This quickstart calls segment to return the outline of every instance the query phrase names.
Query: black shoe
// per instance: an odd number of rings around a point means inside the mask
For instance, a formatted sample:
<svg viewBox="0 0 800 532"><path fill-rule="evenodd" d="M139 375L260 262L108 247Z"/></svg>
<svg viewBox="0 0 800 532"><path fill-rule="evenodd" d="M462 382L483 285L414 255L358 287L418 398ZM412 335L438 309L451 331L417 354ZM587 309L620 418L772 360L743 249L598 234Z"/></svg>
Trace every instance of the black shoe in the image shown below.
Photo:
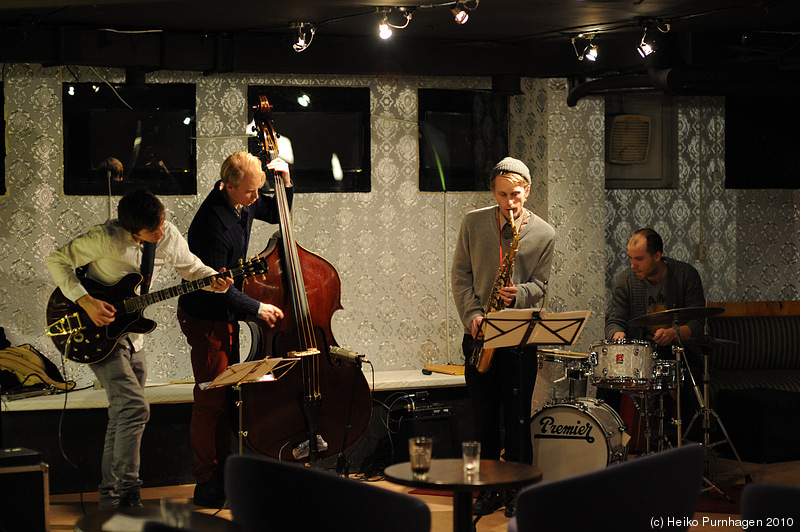
<svg viewBox="0 0 800 532"><path fill-rule="evenodd" d="M196 484L194 491L193 500L194 504L198 506L219 509L224 507L226 502L226 497L223 489L216 480L213 479L205 482Z"/></svg>
<svg viewBox="0 0 800 532"><path fill-rule="evenodd" d="M491 514L502 506L502 495L497 491L485 490L480 492L479 496L473 505L473 515L480 516Z"/></svg>
<svg viewBox="0 0 800 532"><path fill-rule="evenodd" d="M507 517L513 517L516 513L519 490L517 489L511 489L506 491L505 498L505 506L506 506L504 514Z"/></svg>
<svg viewBox="0 0 800 532"><path fill-rule="evenodd" d="M128 507L143 507L143 504L141 500L140 492L138 491L131 491L121 498L119 502L119 508Z"/></svg>

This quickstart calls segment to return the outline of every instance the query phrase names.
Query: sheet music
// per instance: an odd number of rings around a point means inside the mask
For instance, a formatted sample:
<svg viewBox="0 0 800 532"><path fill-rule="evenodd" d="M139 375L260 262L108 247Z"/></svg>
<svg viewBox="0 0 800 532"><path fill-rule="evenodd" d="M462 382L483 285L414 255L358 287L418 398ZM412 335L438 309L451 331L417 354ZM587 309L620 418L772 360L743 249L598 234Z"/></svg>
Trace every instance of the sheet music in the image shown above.
<svg viewBox="0 0 800 532"><path fill-rule="evenodd" d="M533 328L525 344L572 345L580 335L591 313L590 310L573 311L557 313L549 313L539 316L539 309L528 309L506 309L489 313L484 320L487 324L484 330L484 347L493 348L517 346L522 343L533 321Z"/></svg>

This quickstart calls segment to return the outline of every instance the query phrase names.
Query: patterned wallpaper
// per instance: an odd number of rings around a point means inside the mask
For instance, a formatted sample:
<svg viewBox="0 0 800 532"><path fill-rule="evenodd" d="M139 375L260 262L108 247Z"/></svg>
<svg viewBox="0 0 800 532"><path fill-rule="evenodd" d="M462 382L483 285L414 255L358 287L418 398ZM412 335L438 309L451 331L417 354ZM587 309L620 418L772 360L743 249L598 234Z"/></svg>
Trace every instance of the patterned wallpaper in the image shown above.
<svg viewBox="0 0 800 532"><path fill-rule="evenodd" d="M198 196L164 198L168 216L183 232L218 175L219 165L230 152L247 148L241 135L246 117L247 84L286 84L370 87L371 96L372 192L364 194L299 194L292 211L298 244L328 259L341 273L343 309L333 315L333 334L339 344L367 355L377 370L415 369L426 363L464 362L460 350L461 329L449 291L449 266L461 218L469 210L492 203L488 192L420 193L417 187L418 146L416 89L422 87L489 89L490 80L483 78L426 78L391 76L333 76L201 75L197 73L161 72L149 75L147 82L197 84L198 156ZM522 83L524 94L510 98L509 153L528 162L535 180L528 206L557 228L556 252L549 290L549 308L553 311L590 309L593 316L574 349L584 351L602 336L605 289L625 263L625 244L632 229L651 224L664 234L668 251L677 258L688 259L701 238L709 245L711 260L698 264L709 299L796 299L798 264L796 192L736 192L722 189L723 121L721 101L710 99L688 99L680 105L680 184L675 191L603 191L603 99L585 98L575 107L567 108L565 80L526 80ZM43 260L49 252L108 216L108 199L96 197L65 197L62 192L63 163L60 83L74 80L122 82L122 70L15 64L7 66L4 80L7 117L7 195L0 197L0 322L13 344L32 343L61 367L60 356L44 333L46 302L54 287ZM191 378L187 347L178 327L173 300L152 305L145 313L159 324L147 341L150 378L155 382ZM94 379L87 366L66 362L63 372L83 386ZM256 222L251 254L261 251L276 228ZM176 274L167 267L153 288L162 288L180 282Z"/></svg>
<svg viewBox="0 0 800 532"><path fill-rule="evenodd" d="M650 226L656 229L664 239L665 254L693 264L701 275L707 301L798 300L798 259L800 212L798 205L800 190L726 190L724 186L724 134L724 99L709 97L678 97L678 185L673 190L610 190L606 192L606 289L609 294L617 273L628 266L626 248L630 234L638 228ZM708 245L709 260L698 261L697 248L700 243Z"/></svg>

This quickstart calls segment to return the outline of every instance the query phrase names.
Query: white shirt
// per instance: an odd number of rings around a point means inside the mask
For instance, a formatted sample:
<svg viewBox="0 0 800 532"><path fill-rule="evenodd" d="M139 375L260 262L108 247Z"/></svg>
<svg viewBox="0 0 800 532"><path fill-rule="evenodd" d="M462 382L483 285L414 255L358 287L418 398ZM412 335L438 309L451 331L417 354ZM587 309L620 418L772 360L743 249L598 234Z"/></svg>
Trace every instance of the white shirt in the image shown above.
<svg viewBox="0 0 800 532"><path fill-rule="evenodd" d="M108 285L114 284L127 274L140 272L143 245L137 242L129 232L121 227L116 219L93 227L64 246L52 252L46 259L46 264L56 284L65 296L73 302L88 293L79 280L75 272L75 268L88 264L87 277ZM172 264L183 278L191 281L214 275L217 271L205 265L197 256L190 252L187 242L174 225L168 221L164 221L164 236L157 242L152 276L154 281L165 264ZM139 335L130 335L136 350L140 349L144 342Z"/></svg>

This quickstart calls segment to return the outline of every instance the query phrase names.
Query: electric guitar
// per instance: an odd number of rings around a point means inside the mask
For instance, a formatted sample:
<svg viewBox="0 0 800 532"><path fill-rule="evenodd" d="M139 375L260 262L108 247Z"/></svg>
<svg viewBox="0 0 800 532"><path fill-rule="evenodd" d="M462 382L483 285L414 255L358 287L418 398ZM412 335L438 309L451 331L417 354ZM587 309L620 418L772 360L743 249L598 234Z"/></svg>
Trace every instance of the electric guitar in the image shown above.
<svg viewBox="0 0 800 532"><path fill-rule="evenodd" d="M210 286L216 276L229 277L250 276L267 273L267 262L262 258L255 258L240 266L219 274L192 281L187 281L175 286L142 295L136 295L136 289L144 278L138 273L129 273L114 284L109 285L83 277L79 278L81 283L93 297L112 303L116 311L114 321L105 326L96 326L81 307L64 296L58 287L51 295L47 307L47 320L50 324L45 329L46 334L51 337L56 347L64 357L78 363L92 364L102 361L112 352L123 335L129 333L148 333L155 329L157 323L144 317L142 311L149 305Z"/></svg>

